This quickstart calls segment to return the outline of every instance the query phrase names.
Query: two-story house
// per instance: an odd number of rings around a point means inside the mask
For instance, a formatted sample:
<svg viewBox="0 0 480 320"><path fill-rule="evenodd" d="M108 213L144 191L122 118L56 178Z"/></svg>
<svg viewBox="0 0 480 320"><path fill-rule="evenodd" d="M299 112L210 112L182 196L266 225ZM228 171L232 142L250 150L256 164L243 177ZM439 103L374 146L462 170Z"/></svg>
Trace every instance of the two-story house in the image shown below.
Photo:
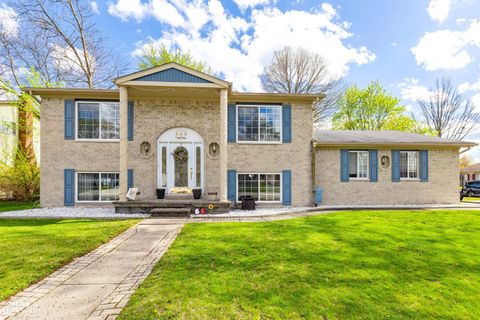
<svg viewBox="0 0 480 320"><path fill-rule="evenodd" d="M449 203L458 202L458 149L475 144L404 133L313 131L312 107L322 96L310 95L234 92L229 82L174 63L164 65L123 76L113 80L118 89L96 89L24 88L41 98L41 206L58 206L116 204L126 203L127 190L133 186L140 191L135 203L155 199L157 189L163 189L167 196L200 187L204 196L215 195L219 203L228 204L237 202L244 196L253 196L261 206L312 206L316 201L328 204Z"/></svg>

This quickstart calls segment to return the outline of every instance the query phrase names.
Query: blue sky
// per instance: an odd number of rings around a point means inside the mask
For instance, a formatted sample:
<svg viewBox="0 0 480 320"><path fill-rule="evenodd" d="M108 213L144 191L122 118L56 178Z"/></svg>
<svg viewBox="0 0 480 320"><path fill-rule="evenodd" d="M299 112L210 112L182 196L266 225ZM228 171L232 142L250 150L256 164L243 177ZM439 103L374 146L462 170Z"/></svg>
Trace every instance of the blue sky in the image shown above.
<svg viewBox="0 0 480 320"><path fill-rule="evenodd" d="M107 2L91 2L98 13L95 18L108 39L109 44L122 56L130 69L135 71L138 56L146 44L164 44L190 51L194 56L207 62L216 74L233 83L236 90L261 91L258 77L264 65L270 61L272 52L286 45L304 47L323 56L330 66L332 77L340 77L348 84L366 85L373 80L378 80L393 94L399 97L408 110L415 113L417 109L416 100L427 97L436 77L449 77L460 85L461 90L480 108L480 0L361 0L312 1L232 0L225 1L211 0L178 1L164 0L112 0ZM480 140L480 131L472 134L471 139ZM474 155L480 158L480 153Z"/></svg>

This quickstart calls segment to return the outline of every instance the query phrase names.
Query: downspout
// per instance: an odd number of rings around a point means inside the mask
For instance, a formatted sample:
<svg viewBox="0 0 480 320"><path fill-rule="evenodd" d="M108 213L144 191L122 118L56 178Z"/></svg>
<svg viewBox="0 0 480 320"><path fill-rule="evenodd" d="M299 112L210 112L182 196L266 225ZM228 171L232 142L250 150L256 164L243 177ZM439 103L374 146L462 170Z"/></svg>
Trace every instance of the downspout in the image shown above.
<svg viewBox="0 0 480 320"><path fill-rule="evenodd" d="M468 147L464 150L459 152L459 156L460 155L464 153L467 152L472 148L470 146Z"/></svg>
<svg viewBox="0 0 480 320"><path fill-rule="evenodd" d="M316 204L315 198L316 180L316 147L315 142L313 139L311 142L311 191L313 195L313 202L315 206Z"/></svg>

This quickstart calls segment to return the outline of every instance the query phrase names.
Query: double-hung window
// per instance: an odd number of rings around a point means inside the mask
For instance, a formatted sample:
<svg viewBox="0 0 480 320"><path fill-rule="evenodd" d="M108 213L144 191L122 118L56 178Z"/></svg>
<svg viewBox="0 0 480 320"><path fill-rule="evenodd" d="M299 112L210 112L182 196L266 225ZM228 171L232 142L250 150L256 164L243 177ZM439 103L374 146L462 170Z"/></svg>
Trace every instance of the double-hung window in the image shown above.
<svg viewBox="0 0 480 320"><path fill-rule="evenodd" d="M120 127L119 118L119 102L77 102L77 139L94 140L118 140L119 138Z"/></svg>
<svg viewBox="0 0 480 320"><path fill-rule="evenodd" d="M237 111L237 141L242 142L278 143L281 142L282 136L282 106L272 106L262 105L258 106L244 105L239 105Z"/></svg>
<svg viewBox="0 0 480 320"><path fill-rule="evenodd" d="M400 151L400 179L418 179L419 175L419 155L418 151Z"/></svg>
<svg viewBox="0 0 480 320"><path fill-rule="evenodd" d="M367 179L368 177L369 151L349 151L349 179Z"/></svg>
<svg viewBox="0 0 480 320"><path fill-rule="evenodd" d="M16 135L16 124L15 122L1 121L0 122L0 133L4 133L8 135Z"/></svg>
<svg viewBox="0 0 480 320"><path fill-rule="evenodd" d="M77 202L106 202L119 200L119 173L111 172L104 172L100 173L96 172L79 172L77 175Z"/></svg>
<svg viewBox="0 0 480 320"><path fill-rule="evenodd" d="M249 174L241 173L243 174L238 174L237 199L239 202L245 196L252 196L256 201L265 202L281 202L281 176L279 173L257 174Z"/></svg>

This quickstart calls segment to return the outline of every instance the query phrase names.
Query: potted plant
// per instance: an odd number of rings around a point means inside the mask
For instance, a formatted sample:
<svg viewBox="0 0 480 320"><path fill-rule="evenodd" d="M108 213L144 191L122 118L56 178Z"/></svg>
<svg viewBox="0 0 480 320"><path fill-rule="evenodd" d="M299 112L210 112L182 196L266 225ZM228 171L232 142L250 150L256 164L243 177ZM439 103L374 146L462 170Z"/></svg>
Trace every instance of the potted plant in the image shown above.
<svg viewBox="0 0 480 320"><path fill-rule="evenodd" d="M194 199L198 200L199 199L201 198L202 193L202 189L200 188L193 188L192 191Z"/></svg>
<svg viewBox="0 0 480 320"><path fill-rule="evenodd" d="M164 199L165 195L165 193L166 189L164 188L160 188L156 189L157 200L158 199Z"/></svg>

